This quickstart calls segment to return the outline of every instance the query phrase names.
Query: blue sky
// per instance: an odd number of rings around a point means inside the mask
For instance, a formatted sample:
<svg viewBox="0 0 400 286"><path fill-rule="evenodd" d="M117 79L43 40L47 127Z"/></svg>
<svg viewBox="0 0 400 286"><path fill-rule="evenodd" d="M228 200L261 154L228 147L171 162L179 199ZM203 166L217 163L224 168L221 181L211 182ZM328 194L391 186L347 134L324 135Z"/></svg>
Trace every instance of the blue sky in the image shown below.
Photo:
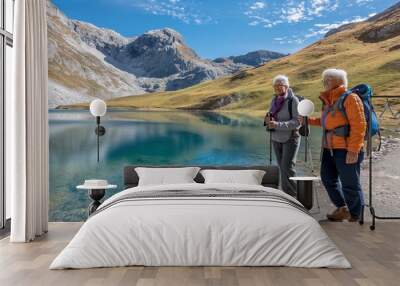
<svg viewBox="0 0 400 286"><path fill-rule="evenodd" d="M77 0L52 0L65 14L71 18L89 22L97 26L113 29L125 36L132 36L139 35L149 30L167 27L174 29L182 34L186 43L204 58L213 58L224 56L237 55L260 49L264 49L287 53L292 53L323 37L327 31L342 24L361 20L380 12L398 2L397 0L264 0L251 1L247 0L230 1L225 0Z"/></svg>

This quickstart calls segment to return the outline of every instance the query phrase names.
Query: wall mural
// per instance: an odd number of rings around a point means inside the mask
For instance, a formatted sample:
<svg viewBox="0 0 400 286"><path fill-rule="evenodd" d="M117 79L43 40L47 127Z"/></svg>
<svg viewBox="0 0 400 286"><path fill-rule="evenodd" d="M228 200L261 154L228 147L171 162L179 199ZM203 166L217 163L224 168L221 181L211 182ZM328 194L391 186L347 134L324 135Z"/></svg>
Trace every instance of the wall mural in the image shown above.
<svg viewBox="0 0 400 286"><path fill-rule="evenodd" d="M346 22L327 25L313 23L307 34L276 36L273 40L284 46L293 45L295 53L260 50L247 50L243 55L218 57L211 59L199 56L193 48L189 47L181 33L164 25L133 37L126 37L113 30L101 28L89 23L68 18L54 3L48 1L48 12L50 160L50 221L80 221L86 219L89 200L86 193L74 188L88 178L105 179L119 186L117 190L107 193L107 197L122 189L122 167L129 164L156 165L256 165L269 164L268 141L262 120L273 93L271 82L276 74L285 74L289 76L295 92L312 100L319 106L318 96L321 89L321 72L327 67L339 67L347 70L352 84L363 82L371 84L380 95L394 95L400 92L399 87L392 83L400 81L400 49L396 37L400 28L394 18L396 14L372 15L370 9L362 8L365 18L354 18ZM286 20L260 17L268 4L261 1L244 3L244 13L249 27L268 29L286 21L286 25L294 25L302 19L295 20L295 15L286 15ZM95 120L88 110L90 102L97 98L107 101L108 111L102 121L107 133L101 138L100 162L97 162ZM185 22L214 21L200 15L190 20L173 9L186 1L131 1L153 3L151 15L169 16ZM313 159L319 161L320 130L312 129L311 143ZM311 7L306 6L304 14L311 19ZM300 160L299 169L307 167ZM176 13L166 13L170 9ZM244 42L242 50L247 48Z"/></svg>

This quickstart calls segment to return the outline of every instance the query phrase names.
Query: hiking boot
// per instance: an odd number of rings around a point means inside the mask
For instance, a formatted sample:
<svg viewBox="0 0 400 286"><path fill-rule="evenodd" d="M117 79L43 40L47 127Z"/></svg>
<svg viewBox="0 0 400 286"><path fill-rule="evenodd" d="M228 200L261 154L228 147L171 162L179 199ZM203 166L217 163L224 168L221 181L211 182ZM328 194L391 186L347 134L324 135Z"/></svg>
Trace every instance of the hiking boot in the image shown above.
<svg viewBox="0 0 400 286"><path fill-rule="evenodd" d="M327 218L331 221L342 222L340 221L346 220L350 220L351 218L351 216L347 208L348 207L339 207L341 208L337 208L332 214L327 214Z"/></svg>

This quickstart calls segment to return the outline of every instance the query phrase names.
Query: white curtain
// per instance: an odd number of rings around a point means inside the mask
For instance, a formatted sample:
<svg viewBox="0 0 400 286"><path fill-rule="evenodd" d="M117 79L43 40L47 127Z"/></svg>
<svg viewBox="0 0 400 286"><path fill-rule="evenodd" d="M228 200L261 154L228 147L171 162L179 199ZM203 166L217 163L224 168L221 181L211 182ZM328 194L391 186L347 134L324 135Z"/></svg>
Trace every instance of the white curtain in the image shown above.
<svg viewBox="0 0 400 286"><path fill-rule="evenodd" d="M15 4L14 61L14 91L12 96L6 99L6 165L8 169L6 180L8 180L7 186L11 188L11 233L10 242L28 242L47 232L48 227L48 96L47 92L48 88L47 26L46 7L46 0L17 0Z"/></svg>

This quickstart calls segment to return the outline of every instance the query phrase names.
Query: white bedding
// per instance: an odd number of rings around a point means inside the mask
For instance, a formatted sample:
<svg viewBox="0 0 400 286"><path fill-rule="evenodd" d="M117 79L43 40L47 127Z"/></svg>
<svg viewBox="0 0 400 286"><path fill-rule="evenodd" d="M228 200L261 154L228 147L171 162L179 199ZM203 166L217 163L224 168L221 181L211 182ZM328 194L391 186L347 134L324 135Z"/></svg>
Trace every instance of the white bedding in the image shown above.
<svg viewBox="0 0 400 286"><path fill-rule="evenodd" d="M186 198L158 198L127 201L123 201L104 209L87 220L69 244L51 264L49 269L107 267L135 265L158 266L278 266L351 268L350 263L323 230L315 219L291 205L254 198ZM147 186L132 188L119 193L105 201L99 208L132 192L174 190L201 190L213 188L220 190L260 190L285 196L289 199L295 200L278 190L255 185L209 184L194 184Z"/></svg>

